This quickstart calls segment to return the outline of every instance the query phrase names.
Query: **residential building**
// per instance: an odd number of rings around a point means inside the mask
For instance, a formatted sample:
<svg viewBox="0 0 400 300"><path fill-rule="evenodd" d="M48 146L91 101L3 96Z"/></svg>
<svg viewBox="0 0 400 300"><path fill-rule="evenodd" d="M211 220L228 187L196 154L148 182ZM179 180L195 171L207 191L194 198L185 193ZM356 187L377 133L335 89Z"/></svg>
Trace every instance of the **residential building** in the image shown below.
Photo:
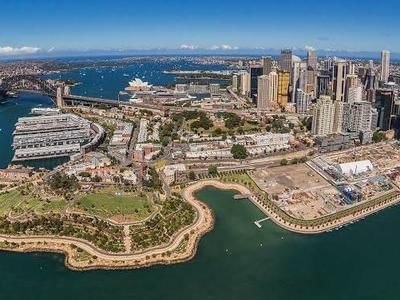
<svg viewBox="0 0 400 300"><path fill-rule="evenodd" d="M335 114L335 106L330 96L321 96L317 101L313 111L312 130L312 134L319 136L328 135L333 133L333 129Z"/></svg>
<svg viewBox="0 0 400 300"><path fill-rule="evenodd" d="M300 89L297 89L296 94L296 112L299 114L305 114L310 109L311 105L312 95L307 93Z"/></svg>
<svg viewBox="0 0 400 300"><path fill-rule="evenodd" d="M246 72L245 72L241 74L241 94L248 97L250 94L250 73Z"/></svg>

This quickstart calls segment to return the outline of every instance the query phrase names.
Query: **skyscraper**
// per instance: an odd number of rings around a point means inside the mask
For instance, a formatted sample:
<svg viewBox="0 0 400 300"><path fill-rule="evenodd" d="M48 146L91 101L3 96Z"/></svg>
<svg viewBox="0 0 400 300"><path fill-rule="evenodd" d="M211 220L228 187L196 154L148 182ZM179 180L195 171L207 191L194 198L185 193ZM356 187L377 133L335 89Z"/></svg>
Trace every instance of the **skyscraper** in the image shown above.
<svg viewBox="0 0 400 300"><path fill-rule="evenodd" d="M316 97L319 98L323 95L329 95L329 85L330 79L329 75L318 75L317 78L317 90Z"/></svg>
<svg viewBox="0 0 400 300"><path fill-rule="evenodd" d="M239 90L239 77L236 73L234 76L233 74L232 81L232 89L235 93L236 92Z"/></svg>
<svg viewBox="0 0 400 300"><path fill-rule="evenodd" d="M273 106L276 106L278 102L278 88L279 82L278 73L275 71L271 71L273 72L269 73L270 80L269 81L270 86L269 90L270 94L270 101L271 101Z"/></svg>
<svg viewBox="0 0 400 300"><path fill-rule="evenodd" d="M388 82L389 78L390 68L390 52L386 50L383 50L381 53L381 81L386 82Z"/></svg>
<svg viewBox="0 0 400 300"><path fill-rule="evenodd" d="M313 68L311 69L315 71L317 70L317 68L318 60L317 55L315 51L316 50L308 50L307 55L307 67Z"/></svg>
<svg viewBox="0 0 400 300"><path fill-rule="evenodd" d="M378 112L378 127L384 131L392 129L391 128L391 126L394 108L394 92L391 90L385 89L381 89L376 91L376 93L375 106Z"/></svg>
<svg viewBox="0 0 400 300"><path fill-rule="evenodd" d="M278 80L278 74L273 70L269 75L265 75L258 77L258 84L257 105L258 110L271 110L277 108Z"/></svg>
<svg viewBox="0 0 400 300"><path fill-rule="evenodd" d="M250 92L250 74L247 72L245 72L241 74L241 80L240 78L241 87L241 94L244 96L249 96Z"/></svg>
<svg viewBox="0 0 400 300"><path fill-rule="evenodd" d="M279 64L280 68L282 71L291 72L292 66L292 50L290 49L282 49L281 52Z"/></svg>
<svg viewBox="0 0 400 300"><path fill-rule="evenodd" d="M265 56L267 57L262 57L261 61L263 68L263 73L264 75L268 75L272 70L273 64L273 60L271 56Z"/></svg>
<svg viewBox="0 0 400 300"><path fill-rule="evenodd" d="M289 98L289 93L290 77L290 73L286 71L279 71L278 74L278 97L277 101L280 107L282 108L286 108Z"/></svg>
<svg viewBox="0 0 400 300"><path fill-rule="evenodd" d="M261 66L255 65L250 67L250 96L252 99L254 104L255 102L256 104L256 97L258 90L258 77L263 75L263 67Z"/></svg>
<svg viewBox="0 0 400 300"><path fill-rule="evenodd" d="M333 70L333 100L336 101L344 101L345 99L346 80L347 70L347 64L345 60L338 59L335 63Z"/></svg>
<svg viewBox="0 0 400 300"><path fill-rule="evenodd" d="M269 92L270 84L270 79L268 75L263 75L258 77L258 82L257 103L257 109L263 111L267 110L269 105L270 99L270 90Z"/></svg>

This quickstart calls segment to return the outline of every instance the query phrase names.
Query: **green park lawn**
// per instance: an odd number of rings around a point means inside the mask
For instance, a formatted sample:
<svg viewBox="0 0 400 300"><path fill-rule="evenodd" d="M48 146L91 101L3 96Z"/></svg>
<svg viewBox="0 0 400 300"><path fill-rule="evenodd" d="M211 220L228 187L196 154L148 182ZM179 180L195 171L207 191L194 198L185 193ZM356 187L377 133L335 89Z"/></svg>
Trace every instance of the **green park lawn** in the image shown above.
<svg viewBox="0 0 400 300"><path fill-rule="evenodd" d="M19 210L29 209L34 207L39 204L39 200L32 197L28 195L23 195L18 191L15 190L10 192L6 193L0 195L0 215L6 215L12 210L18 209ZM20 207L20 209L17 208Z"/></svg>
<svg viewBox="0 0 400 300"><path fill-rule="evenodd" d="M30 195L22 195L20 191L15 190L10 192L6 193L0 195L0 215L7 215L11 210L14 215L20 215L26 213L30 211L34 211L40 214L45 214L51 212L61 212L65 208L67 204L65 200L55 200L47 201L36 198Z"/></svg>
<svg viewBox="0 0 400 300"><path fill-rule="evenodd" d="M133 217L133 219L138 220L148 217L153 212L153 208L147 197L131 193L126 193L113 190L108 191L103 191L82 196L77 202L76 204L78 208L88 213L96 215L105 218L110 218L116 216L124 216L129 215Z"/></svg>

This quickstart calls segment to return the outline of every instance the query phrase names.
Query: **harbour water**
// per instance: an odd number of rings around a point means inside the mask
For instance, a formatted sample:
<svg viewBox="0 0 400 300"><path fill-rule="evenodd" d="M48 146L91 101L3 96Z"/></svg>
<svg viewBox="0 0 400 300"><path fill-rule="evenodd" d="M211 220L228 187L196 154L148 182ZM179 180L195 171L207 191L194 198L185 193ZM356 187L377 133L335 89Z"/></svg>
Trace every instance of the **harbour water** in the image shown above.
<svg viewBox="0 0 400 300"><path fill-rule="evenodd" d="M99 299L186 299L259 299L290 300L295 299L320 300L397 299L400 291L400 280L398 276L400 243L397 237L397 229L400 225L400 208L392 208L355 224L331 233L314 236L299 235L287 232L268 221L263 223L260 229L253 222L263 217L261 212L248 201L234 201L232 192L207 188L198 194L199 198L209 204L215 213L216 219L215 229L201 240L197 255L192 261L176 265L152 267L147 269L124 271L94 271L78 273L67 270L64 266L62 256L51 254L22 254L0 253L0 288L2 299Z"/></svg>
<svg viewBox="0 0 400 300"><path fill-rule="evenodd" d="M65 268L62 255L38 253L30 254L0 253L0 299L76 299L195 299L271 299L275 300L308 299L340 300L355 299L397 299L400 292L400 279L398 275L399 266L400 241L397 237L397 230L400 226L400 207L391 208L352 225L330 233L313 236L298 235L286 231L266 220L259 229L253 222L265 216L249 201L234 201L232 192L206 188L198 194L199 198L209 204L215 213L216 221L215 229L201 240L196 258L186 263L126 271L107 271L73 272ZM46 97L26 95L0 106L0 167L6 167L13 155L10 147L14 125L18 117L28 115L31 108L51 106L51 101ZM103 79L93 68L93 72L76 70L60 75L70 79L69 75L75 75L82 85L74 87L73 93L115 98L117 93L131 79L123 76L128 70L113 71L107 69ZM144 78L154 84L167 84L172 79L162 79L164 66L158 68L159 79ZM103 84L97 86L96 80ZM133 77L137 74L132 69Z"/></svg>

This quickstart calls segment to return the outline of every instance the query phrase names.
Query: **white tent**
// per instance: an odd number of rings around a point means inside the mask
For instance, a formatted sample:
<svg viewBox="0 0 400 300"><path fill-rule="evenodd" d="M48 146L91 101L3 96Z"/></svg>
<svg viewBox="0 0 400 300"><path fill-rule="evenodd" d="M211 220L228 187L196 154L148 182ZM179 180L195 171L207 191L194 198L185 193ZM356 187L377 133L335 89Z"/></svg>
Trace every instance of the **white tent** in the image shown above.
<svg viewBox="0 0 400 300"><path fill-rule="evenodd" d="M366 160L362 161L352 162L342 164L338 164L336 167L340 173L346 176L362 174L363 173L369 172L373 170L373 166L371 162L372 161Z"/></svg>

